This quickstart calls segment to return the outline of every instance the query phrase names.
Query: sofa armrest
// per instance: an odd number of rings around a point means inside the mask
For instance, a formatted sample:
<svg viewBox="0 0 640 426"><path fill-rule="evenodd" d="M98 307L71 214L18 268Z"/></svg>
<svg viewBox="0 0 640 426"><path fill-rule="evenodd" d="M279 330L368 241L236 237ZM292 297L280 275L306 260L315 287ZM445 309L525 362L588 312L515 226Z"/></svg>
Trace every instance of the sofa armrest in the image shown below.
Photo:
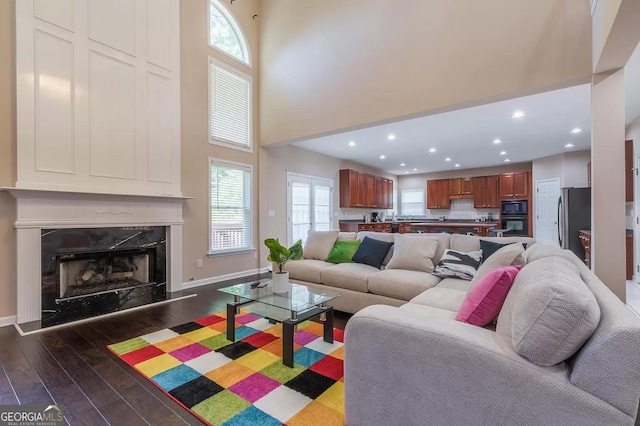
<svg viewBox="0 0 640 426"><path fill-rule="evenodd" d="M416 424L583 424L633 424L634 419L609 404L571 384L568 378L568 368L565 364L544 368L530 363L515 352L510 341L492 331L439 316L430 315L428 308L421 312L374 304L352 316L347 325L345 336L345 418L348 425Z"/></svg>

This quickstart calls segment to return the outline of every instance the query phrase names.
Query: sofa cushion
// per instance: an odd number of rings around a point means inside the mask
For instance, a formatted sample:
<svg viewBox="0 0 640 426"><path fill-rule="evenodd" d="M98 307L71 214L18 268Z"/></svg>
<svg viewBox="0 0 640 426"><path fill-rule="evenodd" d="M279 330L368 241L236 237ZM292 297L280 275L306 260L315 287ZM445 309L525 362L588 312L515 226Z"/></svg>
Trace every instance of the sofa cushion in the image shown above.
<svg viewBox="0 0 640 426"><path fill-rule="evenodd" d="M337 241L354 240L355 240L357 236L357 232L344 232L340 231L337 237Z"/></svg>
<svg viewBox="0 0 640 426"><path fill-rule="evenodd" d="M512 285L514 280L522 266L518 265L494 269L485 275L467 294L456 316L456 320L478 326L483 327L492 322L498 315L503 305L505 299Z"/></svg>
<svg viewBox="0 0 640 426"><path fill-rule="evenodd" d="M438 240L428 237L419 237L400 234L395 234L395 243L393 256L386 266L387 269L399 269L428 272L433 272L434 266L432 259L436 252L438 244Z"/></svg>
<svg viewBox="0 0 640 426"><path fill-rule="evenodd" d="M398 308L410 312L415 312L421 314L426 314L430 317L441 319L448 319L453 320L456 314L453 311L420 304L411 303L409 302Z"/></svg>
<svg viewBox="0 0 640 426"><path fill-rule="evenodd" d="M367 286L368 278L372 275L380 271L376 268L365 264L355 263L341 263L325 269L321 272L321 278L323 284L335 287L348 289L361 292L368 292Z"/></svg>
<svg viewBox="0 0 640 426"><path fill-rule="evenodd" d="M511 337L515 351L535 364L544 367L554 365L564 361L573 355L589 338L597 328L600 318L600 308L593 294L582 280L575 265L562 257L545 257L527 264L520 272L516 278L498 318L497 333Z"/></svg>
<svg viewBox="0 0 640 426"><path fill-rule="evenodd" d="M394 242L394 234L390 233L377 232L369 231L361 231L357 233L357 239L362 240L366 237L382 241L390 242Z"/></svg>
<svg viewBox="0 0 640 426"><path fill-rule="evenodd" d="M370 276L368 280L368 290L373 293L408 301L424 291L437 285L441 279L425 272L395 269L387 269L378 272Z"/></svg>
<svg viewBox="0 0 640 426"><path fill-rule="evenodd" d="M483 260L485 260L501 248L509 244L516 244L516 242L511 242L501 243L480 239L480 246L483 253ZM526 243L523 243L523 246L526 250Z"/></svg>
<svg viewBox="0 0 640 426"><path fill-rule="evenodd" d="M410 300L410 303L425 305L447 310L457 312L465 299L466 293L463 291L445 288L435 287L424 292Z"/></svg>
<svg viewBox="0 0 640 426"><path fill-rule="evenodd" d="M387 254L393 243L379 240L368 237L364 237L352 258L353 262L369 265L378 269L380 268Z"/></svg>
<svg viewBox="0 0 640 426"><path fill-rule="evenodd" d="M470 281L457 278L445 278L437 284L437 287L442 288L446 288L458 290L462 291L467 292L470 286Z"/></svg>
<svg viewBox="0 0 640 426"><path fill-rule="evenodd" d="M480 239L487 241L497 242L502 244L516 242L522 242L528 245L533 244L535 240L529 237L485 237L471 236L459 234L451 234L450 248L459 251L466 252L475 251L481 249L480 244Z"/></svg>
<svg viewBox="0 0 640 426"><path fill-rule="evenodd" d="M470 288L471 289L477 284L480 279L490 271L494 269L512 265L522 265L525 263L524 256L524 248L522 244L508 244L497 251L490 257L483 262L476 273L474 277L471 281Z"/></svg>
<svg viewBox="0 0 640 426"><path fill-rule="evenodd" d="M333 248L329 254L325 261L331 263L341 263L350 262L353 256L357 250L360 244L360 240L345 240L341 241L336 241Z"/></svg>
<svg viewBox="0 0 640 426"><path fill-rule="evenodd" d="M441 277L454 277L469 280L473 278L482 260L482 250L467 253L449 249L447 249L442 258L435 268L434 271L434 275Z"/></svg>
<svg viewBox="0 0 640 426"><path fill-rule="evenodd" d="M303 250L303 257L306 259L312 259L325 260L331 251L339 233L339 231L309 231L307 237Z"/></svg>
<svg viewBox="0 0 640 426"><path fill-rule="evenodd" d="M292 260L287 262L284 266L283 271L288 271L290 279L295 280L299 280L317 283L321 283L321 271L327 268L334 266L334 264L319 260L311 259L301 259L299 260Z"/></svg>

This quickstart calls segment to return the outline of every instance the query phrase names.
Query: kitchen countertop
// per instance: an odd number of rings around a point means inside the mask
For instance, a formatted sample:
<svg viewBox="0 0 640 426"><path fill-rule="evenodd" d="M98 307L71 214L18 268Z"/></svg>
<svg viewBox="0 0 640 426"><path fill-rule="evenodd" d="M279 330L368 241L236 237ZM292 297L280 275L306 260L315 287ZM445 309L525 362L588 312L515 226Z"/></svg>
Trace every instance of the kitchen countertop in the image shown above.
<svg viewBox="0 0 640 426"><path fill-rule="evenodd" d="M410 222L412 226L429 226L438 225L444 227L494 227L499 226L499 222L491 222L487 221L483 222L464 222L442 221L437 221L428 223L420 222Z"/></svg>
<svg viewBox="0 0 640 426"><path fill-rule="evenodd" d="M349 220L339 220L339 223L352 223L356 224L365 223L410 223L423 224L438 223L443 224L447 223L452 224L467 224L471 223L476 224L488 223L493 224L497 224L496 220L481 222L477 222L472 219L453 219L449 220L441 221L437 219L424 219L402 220L398 220L394 221L388 220L381 222L365 222L361 219Z"/></svg>

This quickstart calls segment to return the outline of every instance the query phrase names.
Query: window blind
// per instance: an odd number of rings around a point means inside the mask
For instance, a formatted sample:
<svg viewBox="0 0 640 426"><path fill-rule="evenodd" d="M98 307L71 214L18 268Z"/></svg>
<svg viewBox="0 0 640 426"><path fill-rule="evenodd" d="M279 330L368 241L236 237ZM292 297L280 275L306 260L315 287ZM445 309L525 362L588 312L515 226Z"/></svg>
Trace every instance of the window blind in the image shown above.
<svg viewBox="0 0 640 426"><path fill-rule="evenodd" d="M250 166L234 165L211 160L211 235L210 252L243 250L251 248L251 179L252 171Z"/></svg>
<svg viewBox="0 0 640 426"><path fill-rule="evenodd" d="M213 142L220 141L237 145L251 149L251 78L241 73L224 67L210 59L210 79L209 83L210 97L210 137Z"/></svg>
<svg viewBox="0 0 640 426"><path fill-rule="evenodd" d="M401 190L401 199L400 214L405 216L410 215L425 215L425 191L422 189L411 189L409 190Z"/></svg>

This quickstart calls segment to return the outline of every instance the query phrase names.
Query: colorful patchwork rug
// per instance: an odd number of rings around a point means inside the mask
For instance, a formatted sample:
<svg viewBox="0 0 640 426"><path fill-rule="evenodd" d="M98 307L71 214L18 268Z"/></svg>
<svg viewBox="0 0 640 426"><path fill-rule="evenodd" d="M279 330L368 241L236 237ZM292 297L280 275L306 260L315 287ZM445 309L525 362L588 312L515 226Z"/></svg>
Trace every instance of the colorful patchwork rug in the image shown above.
<svg viewBox="0 0 640 426"><path fill-rule="evenodd" d="M108 346L111 351L201 420L211 425L344 425L343 336L343 330L334 329L334 344L323 342L323 324L307 321L300 324L294 337L294 369L282 365L282 325L269 323L268 319L243 309L235 318L236 342L226 340L226 313L217 314Z"/></svg>

